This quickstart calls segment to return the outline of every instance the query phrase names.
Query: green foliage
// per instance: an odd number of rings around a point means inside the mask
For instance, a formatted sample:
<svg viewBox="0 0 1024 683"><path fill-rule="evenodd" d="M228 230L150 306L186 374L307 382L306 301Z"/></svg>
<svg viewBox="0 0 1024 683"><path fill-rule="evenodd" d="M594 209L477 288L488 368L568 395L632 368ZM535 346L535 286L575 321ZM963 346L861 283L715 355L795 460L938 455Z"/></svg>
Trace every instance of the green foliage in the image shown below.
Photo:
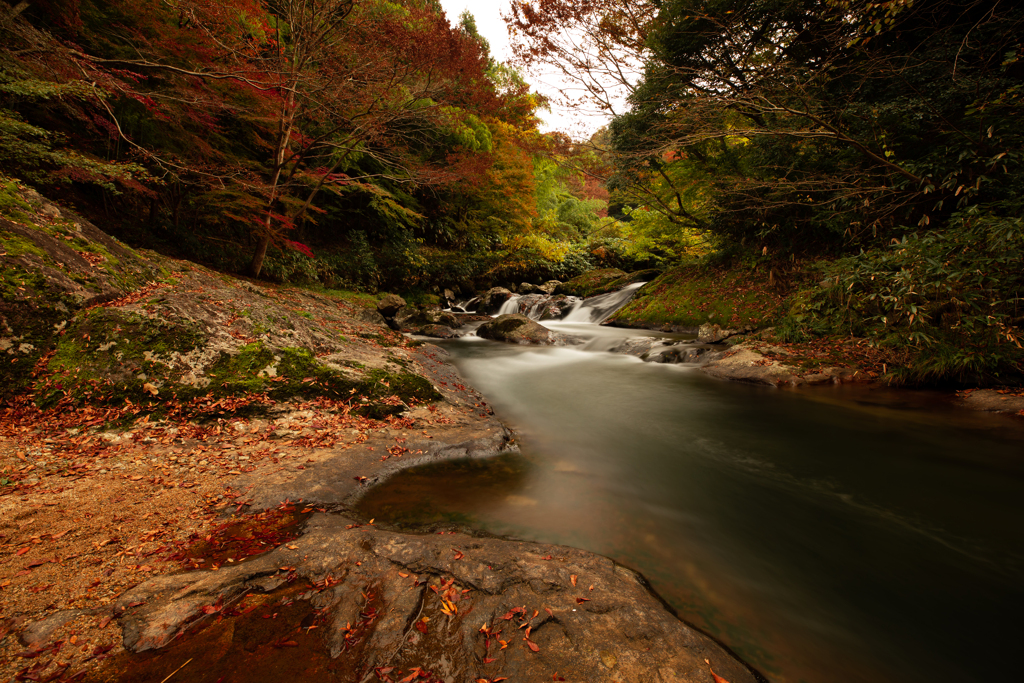
<svg viewBox="0 0 1024 683"><path fill-rule="evenodd" d="M625 255L634 259L661 265L675 264L688 257L700 257L712 251L713 237L695 227L673 220L664 213L641 207L634 209L626 209L625 214L628 220L617 225L618 231L626 241Z"/></svg>
<svg viewBox="0 0 1024 683"><path fill-rule="evenodd" d="M822 285L797 297L787 319L786 332L791 337L838 332L874 338L882 344L914 350L915 358L897 379L914 383L944 381L969 382L1021 376L1024 371L1024 298L1024 274L1019 266L1024 259L1024 219L998 217L971 211L957 215L946 229L908 235L889 246L839 260L826 266Z"/></svg>
<svg viewBox="0 0 1024 683"><path fill-rule="evenodd" d="M673 0L662 3L647 45L651 53L645 77L635 93L632 112L613 121L610 134L617 153L617 187L631 206L647 206L679 223L779 254L839 254L878 246L901 234L904 224L924 229L945 223L954 212L965 207L1002 204L1001 215L1013 215L1022 195L1019 151L1024 141L1018 122L1022 112L1018 35L1024 24L1024 12L1018 7L993 12L988 5L955 0L915 3L818 2L814 0L759 0L755 2Z"/></svg>
<svg viewBox="0 0 1024 683"><path fill-rule="evenodd" d="M98 185L112 192L118 192L114 180L131 181L137 177L148 178L148 174L142 166L132 163L111 163L87 156L73 149L66 148L67 141L63 136L25 122L14 112L0 108L0 162L7 168L15 171L24 179L38 183L54 183L71 179Z"/></svg>

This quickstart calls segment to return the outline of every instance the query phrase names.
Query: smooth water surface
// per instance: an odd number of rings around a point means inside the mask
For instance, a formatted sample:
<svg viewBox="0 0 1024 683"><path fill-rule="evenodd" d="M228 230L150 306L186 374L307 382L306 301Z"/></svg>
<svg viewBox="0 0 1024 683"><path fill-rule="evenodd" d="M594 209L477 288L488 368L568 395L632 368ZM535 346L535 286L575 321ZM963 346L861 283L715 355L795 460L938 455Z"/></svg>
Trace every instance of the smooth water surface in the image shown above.
<svg viewBox="0 0 1024 683"><path fill-rule="evenodd" d="M1018 680L1017 656L1024 634L1020 622L1024 601L1024 434L1019 420L959 410L937 396L854 386L783 390L716 381L692 367L645 364L633 358L586 350L516 347L469 338L445 344L463 375L487 397L502 418L518 431L523 455L429 467L401 474L366 498L364 513L397 524L453 522L529 540L567 544L605 554L642 572L683 617L727 644L774 682L861 683ZM583 326L551 325L564 332L586 331Z"/></svg>

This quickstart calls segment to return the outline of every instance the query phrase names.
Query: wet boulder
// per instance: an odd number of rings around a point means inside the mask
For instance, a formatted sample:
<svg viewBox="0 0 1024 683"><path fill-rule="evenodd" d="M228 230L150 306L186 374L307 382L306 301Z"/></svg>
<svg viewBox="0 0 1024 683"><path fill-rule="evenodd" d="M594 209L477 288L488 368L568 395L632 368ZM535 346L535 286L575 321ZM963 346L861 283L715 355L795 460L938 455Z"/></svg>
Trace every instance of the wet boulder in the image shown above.
<svg viewBox="0 0 1024 683"><path fill-rule="evenodd" d="M524 282L519 285L518 292L523 295L532 294L543 294L547 293L540 286L530 283Z"/></svg>
<svg viewBox="0 0 1024 683"><path fill-rule="evenodd" d="M477 307L477 312L483 314L488 314L497 312L507 300L511 298L513 294L509 289L502 287L496 287L489 290L480 297Z"/></svg>
<svg viewBox="0 0 1024 683"><path fill-rule="evenodd" d="M484 323L477 331L478 336L488 339L517 344L550 345L554 343L552 336L552 331L520 314L507 314L496 317L492 322Z"/></svg>
<svg viewBox="0 0 1024 683"><path fill-rule="evenodd" d="M504 314L478 327L477 334L484 338L514 344L529 345L569 346L583 344L586 340L582 337L554 332L521 314Z"/></svg>
<svg viewBox="0 0 1024 683"><path fill-rule="evenodd" d="M539 316L539 320L556 320L565 317L572 309L575 304L580 301L578 297L563 295L556 295L547 299Z"/></svg>
<svg viewBox="0 0 1024 683"><path fill-rule="evenodd" d="M395 319L402 331L423 334L419 330L425 326L438 325L453 328L459 327L460 323L455 314L434 308L421 307L407 307L398 314Z"/></svg>
<svg viewBox="0 0 1024 683"><path fill-rule="evenodd" d="M458 338L462 335L456 330L449 326L437 324L429 324L421 327L416 333L420 335L430 337L442 339L451 339Z"/></svg>

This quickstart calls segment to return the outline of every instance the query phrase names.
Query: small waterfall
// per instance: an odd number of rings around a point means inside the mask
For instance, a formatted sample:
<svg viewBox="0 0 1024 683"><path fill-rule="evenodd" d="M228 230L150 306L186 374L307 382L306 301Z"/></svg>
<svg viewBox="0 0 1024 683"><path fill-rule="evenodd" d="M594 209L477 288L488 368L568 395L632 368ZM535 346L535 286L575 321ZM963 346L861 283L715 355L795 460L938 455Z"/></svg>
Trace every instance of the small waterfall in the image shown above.
<svg viewBox="0 0 1024 683"><path fill-rule="evenodd" d="M479 303L479 297L475 297L469 300L453 302L448 308L442 310L455 313L475 313L477 304Z"/></svg>
<svg viewBox="0 0 1024 683"><path fill-rule="evenodd" d="M562 322L601 323L628 303L637 290L646 283L641 282L632 284L620 290L588 298L577 303Z"/></svg>
<svg viewBox="0 0 1024 683"><path fill-rule="evenodd" d="M520 295L513 295L503 303L503 305L495 316L507 314L519 313L519 300L523 297Z"/></svg>
<svg viewBox="0 0 1024 683"><path fill-rule="evenodd" d="M534 304L526 313L527 317L536 321L541 319L547 305L547 301L545 300Z"/></svg>

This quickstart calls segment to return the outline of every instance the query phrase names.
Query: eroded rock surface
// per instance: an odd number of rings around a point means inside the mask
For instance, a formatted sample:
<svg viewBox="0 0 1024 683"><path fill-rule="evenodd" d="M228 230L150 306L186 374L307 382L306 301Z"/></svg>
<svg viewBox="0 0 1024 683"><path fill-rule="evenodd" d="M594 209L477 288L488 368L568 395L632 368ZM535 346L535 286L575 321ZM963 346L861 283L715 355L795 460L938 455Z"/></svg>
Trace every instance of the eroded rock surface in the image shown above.
<svg viewBox="0 0 1024 683"><path fill-rule="evenodd" d="M1024 414L1024 397L1017 392L1003 391L992 389L980 389L960 394L964 405L972 409L993 412L1018 413Z"/></svg>
<svg viewBox="0 0 1024 683"><path fill-rule="evenodd" d="M712 682L707 659L718 675L733 683L754 683L755 676L715 642L676 619L650 591L639 575L602 557L571 548L451 534L413 535L383 530L336 515L318 514L309 521L306 535L291 544L246 562L219 570L158 577L122 595L114 609L123 615L124 646L137 652L165 646L190 623L248 594L272 591L293 582L308 582L312 589L302 595L311 616L297 639L315 639L316 648L337 660L338 670L349 672L352 681L374 680L374 669L409 672L416 666L449 683L506 677L513 681L549 680L556 674L570 681L633 681ZM191 638L204 638L197 627Z"/></svg>

